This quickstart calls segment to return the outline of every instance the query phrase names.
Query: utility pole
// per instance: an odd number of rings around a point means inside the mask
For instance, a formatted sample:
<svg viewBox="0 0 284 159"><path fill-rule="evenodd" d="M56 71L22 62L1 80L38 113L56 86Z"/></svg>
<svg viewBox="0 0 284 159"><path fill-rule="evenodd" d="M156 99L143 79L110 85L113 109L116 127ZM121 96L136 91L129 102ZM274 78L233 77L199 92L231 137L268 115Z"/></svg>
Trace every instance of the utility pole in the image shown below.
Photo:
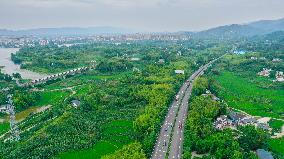
<svg viewBox="0 0 284 159"><path fill-rule="evenodd" d="M8 110L10 117L10 126L11 130L12 138L13 139L16 141L20 140L19 132L15 118L15 108L13 104L12 97L12 95L10 94L7 96L8 100Z"/></svg>

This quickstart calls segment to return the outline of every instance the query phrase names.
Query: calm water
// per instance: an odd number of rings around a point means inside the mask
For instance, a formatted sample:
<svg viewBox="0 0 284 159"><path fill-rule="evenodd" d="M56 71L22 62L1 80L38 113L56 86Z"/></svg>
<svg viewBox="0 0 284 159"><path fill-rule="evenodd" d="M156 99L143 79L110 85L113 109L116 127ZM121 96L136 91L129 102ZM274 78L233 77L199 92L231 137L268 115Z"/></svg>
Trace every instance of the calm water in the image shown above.
<svg viewBox="0 0 284 159"><path fill-rule="evenodd" d="M23 79L33 79L31 80L42 78L46 76L47 75L41 74L27 70L23 69L20 69L20 65L18 65L14 64L11 60L11 53L14 53L18 51L20 49L16 48L0 48L0 66L4 66L5 67L1 69L2 71L3 72L7 74L12 75L12 73L20 73Z"/></svg>

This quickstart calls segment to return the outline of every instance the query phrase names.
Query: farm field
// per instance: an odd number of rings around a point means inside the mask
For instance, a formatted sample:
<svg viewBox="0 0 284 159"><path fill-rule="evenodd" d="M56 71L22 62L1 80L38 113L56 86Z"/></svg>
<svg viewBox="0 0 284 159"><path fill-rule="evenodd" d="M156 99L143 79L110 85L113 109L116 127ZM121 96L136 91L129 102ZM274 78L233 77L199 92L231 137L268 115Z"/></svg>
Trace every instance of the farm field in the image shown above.
<svg viewBox="0 0 284 159"><path fill-rule="evenodd" d="M112 153L119 149L124 145L129 143L133 141L134 130L133 129L132 122L130 121L117 120L104 125L102 129L103 129L101 140L96 143L95 144L91 149L81 150L68 152L58 155L59 158L64 159L75 159L79 158L84 159L98 159L105 155Z"/></svg>
<svg viewBox="0 0 284 159"><path fill-rule="evenodd" d="M280 118L284 119L283 115L284 109L283 107L284 103L284 90L278 89L267 89L258 87L256 84L252 83L245 79L231 72L225 71L219 76L213 77L217 80L221 87L220 89L219 96L225 99L228 103L228 105L234 108L242 110L252 115L257 116L267 117Z"/></svg>
<svg viewBox="0 0 284 159"><path fill-rule="evenodd" d="M0 134L2 134L8 131L10 127L9 123L0 123Z"/></svg>
<svg viewBox="0 0 284 159"><path fill-rule="evenodd" d="M270 139L268 143L270 149L274 152L276 152L284 156L284 137L283 137L279 139Z"/></svg>

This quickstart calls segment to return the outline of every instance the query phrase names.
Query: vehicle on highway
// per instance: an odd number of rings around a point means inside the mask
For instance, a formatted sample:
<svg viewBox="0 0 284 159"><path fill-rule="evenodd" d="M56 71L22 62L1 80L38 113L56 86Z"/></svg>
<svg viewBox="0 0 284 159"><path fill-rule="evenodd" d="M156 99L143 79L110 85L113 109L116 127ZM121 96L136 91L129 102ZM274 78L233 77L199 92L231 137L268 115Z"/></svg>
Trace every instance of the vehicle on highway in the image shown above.
<svg viewBox="0 0 284 159"><path fill-rule="evenodd" d="M178 101L179 99L179 95L176 95L175 100Z"/></svg>

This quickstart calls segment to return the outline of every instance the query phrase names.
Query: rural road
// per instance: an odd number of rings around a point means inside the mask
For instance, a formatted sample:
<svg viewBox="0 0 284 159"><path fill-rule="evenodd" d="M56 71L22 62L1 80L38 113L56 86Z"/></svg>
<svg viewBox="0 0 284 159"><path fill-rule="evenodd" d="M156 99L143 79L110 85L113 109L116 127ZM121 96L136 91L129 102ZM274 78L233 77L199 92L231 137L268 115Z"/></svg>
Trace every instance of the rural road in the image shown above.
<svg viewBox="0 0 284 159"><path fill-rule="evenodd" d="M160 133L156 142L153 153L151 158L154 159L163 159L167 158L171 159L176 158L182 158L181 156L182 154L183 136L185 121L187 116L188 106L188 101L190 97L192 90L192 86L193 82L185 82L182 86L177 94L178 96L179 94L179 98L178 101L174 100L169 108L167 115L163 124L161 127ZM224 55L220 57L211 61L207 64L201 67L191 75L188 79L188 81L193 81L198 77L203 74L203 71L207 69L211 64L220 58L224 56Z"/></svg>

